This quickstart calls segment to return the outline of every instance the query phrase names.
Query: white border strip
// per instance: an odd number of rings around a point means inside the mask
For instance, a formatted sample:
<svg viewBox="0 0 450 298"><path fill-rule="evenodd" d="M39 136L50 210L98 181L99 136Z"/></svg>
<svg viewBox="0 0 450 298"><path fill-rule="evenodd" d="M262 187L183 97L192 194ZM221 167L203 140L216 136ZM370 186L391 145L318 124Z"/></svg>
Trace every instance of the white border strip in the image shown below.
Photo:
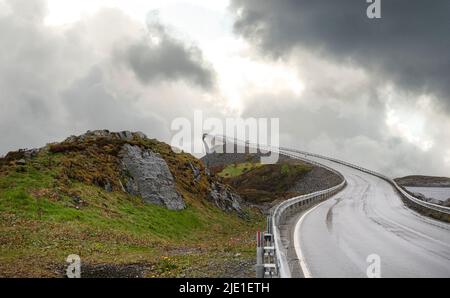
<svg viewBox="0 0 450 298"><path fill-rule="evenodd" d="M311 272L307 263L304 255L301 248L300 235L300 229L303 222L307 215L322 205L328 202L328 200L325 201L315 206L304 213L297 222L295 226L294 233L293 238L294 236L294 243L295 251L299 260L300 266L302 270L303 274L305 278L313 278Z"/></svg>

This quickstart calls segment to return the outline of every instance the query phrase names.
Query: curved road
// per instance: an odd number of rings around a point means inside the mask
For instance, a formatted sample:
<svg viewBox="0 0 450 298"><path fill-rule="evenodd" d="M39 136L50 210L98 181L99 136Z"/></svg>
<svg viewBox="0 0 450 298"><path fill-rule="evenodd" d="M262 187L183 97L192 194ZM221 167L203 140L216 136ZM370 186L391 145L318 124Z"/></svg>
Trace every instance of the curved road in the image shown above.
<svg viewBox="0 0 450 298"><path fill-rule="evenodd" d="M300 259L305 261L301 263L305 275L315 277L367 277L366 272L370 264L367 260L369 255L375 254L380 256L381 264L381 277L450 277L450 224L445 223L422 216L404 205L399 196L390 184L379 178L346 166L326 160L308 157L308 158L329 166L337 170L343 174L348 183L347 188L302 216L296 224L294 237L295 251Z"/></svg>

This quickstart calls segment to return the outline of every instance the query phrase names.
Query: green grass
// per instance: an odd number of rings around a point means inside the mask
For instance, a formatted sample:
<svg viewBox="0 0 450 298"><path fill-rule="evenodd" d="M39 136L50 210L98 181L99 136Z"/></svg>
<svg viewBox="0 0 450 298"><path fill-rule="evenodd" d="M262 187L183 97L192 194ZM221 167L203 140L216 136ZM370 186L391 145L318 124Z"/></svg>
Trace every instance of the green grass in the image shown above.
<svg viewBox="0 0 450 298"><path fill-rule="evenodd" d="M281 168L281 173L284 175L289 175L291 171L291 166L290 168L289 164L283 164Z"/></svg>
<svg viewBox="0 0 450 298"><path fill-rule="evenodd" d="M225 178L230 178L237 177L245 173L262 166L262 164L258 163L238 163L240 164L235 164L227 165L219 174L218 172L218 176Z"/></svg>
<svg viewBox="0 0 450 298"><path fill-rule="evenodd" d="M56 202L47 197L35 198L30 194L40 189L39 185L45 186L49 183L40 184L47 177L27 177L23 179L17 178L15 182L15 187L9 187L5 189L0 189L0 213L13 214L25 219L40 220L45 222L66 223L71 222L81 225L87 225L96 228L123 231L137 235L150 234L159 239L178 241L196 239L198 230L207 230L210 219L225 225L230 221L239 221L236 216L227 214L210 206L205 206L201 210L190 205L184 211L173 211L157 205L142 203L140 198L127 195L119 192L107 193L97 187L84 185L76 182L70 191L79 195L84 205L78 207L71 197L65 194L60 194ZM2 177L0 181L4 184L13 177Z"/></svg>
<svg viewBox="0 0 450 298"><path fill-rule="evenodd" d="M228 182L235 188L244 199L250 202L259 203L271 202L277 199L291 197L296 194L290 191L295 184L302 179L305 174L312 170L311 166L301 163L286 162L277 164L267 165L256 167L240 175L229 178Z"/></svg>
<svg viewBox="0 0 450 298"><path fill-rule="evenodd" d="M187 209L180 211L172 211L156 205L144 204L141 198L132 196L120 191L109 193L99 187L71 179L61 179L65 170L61 162L66 156L62 154L43 154L29 162L25 166L4 168L0 172L0 276L55 276L55 267L65 263L65 257L70 254L79 254L86 262L105 263L156 262L156 276L170 276L178 274L186 267L182 266L166 264L159 257L182 248L203 248L202 253L192 259L192 266L199 266L215 254L222 254L228 251L245 252L253 248L253 232L262 225L263 217L250 211L251 221L245 221L234 214L223 212L194 192L187 191L183 188L179 189L185 199ZM174 261L186 262L186 258L179 256ZM234 242L230 240L238 237L243 240ZM183 155L183 162L188 158ZM187 176L186 181L193 179Z"/></svg>

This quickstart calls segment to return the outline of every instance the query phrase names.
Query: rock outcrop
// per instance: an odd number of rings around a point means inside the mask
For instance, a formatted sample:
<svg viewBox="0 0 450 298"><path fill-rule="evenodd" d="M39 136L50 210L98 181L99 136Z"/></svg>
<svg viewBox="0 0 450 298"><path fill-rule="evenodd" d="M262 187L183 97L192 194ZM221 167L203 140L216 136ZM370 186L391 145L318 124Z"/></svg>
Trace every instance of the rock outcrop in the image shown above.
<svg viewBox="0 0 450 298"><path fill-rule="evenodd" d="M235 212L241 216L245 216L244 212L241 208L242 201L241 197L231 190L228 186L215 182L211 183L211 190L208 196L208 200L212 201L217 207L225 211L230 212Z"/></svg>
<svg viewBox="0 0 450 298"><path fill-rule="evenodd" d="M144 139L148 137L144 133L140 132L120 131L122 132L111 132L108 130L92 130L94 131L89 131L84 134L80 136L72 136L66 139L65 142L66 143L83 142L87 140L91 140L101 138L109 140L119 140L127 142L130 142L136 139Z"/></svg>
<svg viewBox="0 0 450 298"><path fill-rule="evenodd" d="M194 175L194 181L195 183L199 182L199 181L201 178L202 177L201 173L201 169L195 166L191 163L189 163L189 165Z"/></svg>
<svg viewBox="0 0 450 298"><path fill-rule="evenodd" d="M434 204L439 205L441 205L445 207L450 207L450 198L449 198L445 200L441 200L433 198L430 198L421 193L415 192L409 192L412 195L416 198L423 201ZM409 191L406 189L407 192Z"/></svg>
<svg viewBox="0 0 450 298"><path fill-rule="evenodd" d="M120 154L123 170L127 179L124 187L128 193L141 197L147 203L151 203L161 205L171 210L181 210L186 207L181 195L176 191L174 179L165 160L160 155L149 150L144 150L137 146L133 146L129 144L125 144L122 148ZM122 137L129 138L125 133Z"/></svg>
<svg viewBox="0 0 450 298"><path fill-rule="evenodd" d="M450 207L450 198L446 199L446 200L442 202L442 205L446 207Z"/></svg>

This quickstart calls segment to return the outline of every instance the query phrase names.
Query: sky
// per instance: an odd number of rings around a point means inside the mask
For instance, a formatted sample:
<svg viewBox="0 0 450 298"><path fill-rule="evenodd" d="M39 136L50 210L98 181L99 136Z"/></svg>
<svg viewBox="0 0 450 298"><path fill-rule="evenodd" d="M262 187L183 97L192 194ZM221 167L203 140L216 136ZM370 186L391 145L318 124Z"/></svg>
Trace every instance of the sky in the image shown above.
<svg viewBox="0 0 450 298"><path fill-rule="evenodd" d="M156 1L142 0L0 0L0 155L19 148L33 148L90 130L98 129L142 131L151 137L170 142L172 120L178 117L192 118L195 110L201 110L206 117L276 117L280 119L280 144L335 157L358 164L394 177L413 174L450 176L450 38L450 2L444 0L426 1L414 0L382 1L382 19L367 19L365 0L277 0L160 0Z"/></svg>

